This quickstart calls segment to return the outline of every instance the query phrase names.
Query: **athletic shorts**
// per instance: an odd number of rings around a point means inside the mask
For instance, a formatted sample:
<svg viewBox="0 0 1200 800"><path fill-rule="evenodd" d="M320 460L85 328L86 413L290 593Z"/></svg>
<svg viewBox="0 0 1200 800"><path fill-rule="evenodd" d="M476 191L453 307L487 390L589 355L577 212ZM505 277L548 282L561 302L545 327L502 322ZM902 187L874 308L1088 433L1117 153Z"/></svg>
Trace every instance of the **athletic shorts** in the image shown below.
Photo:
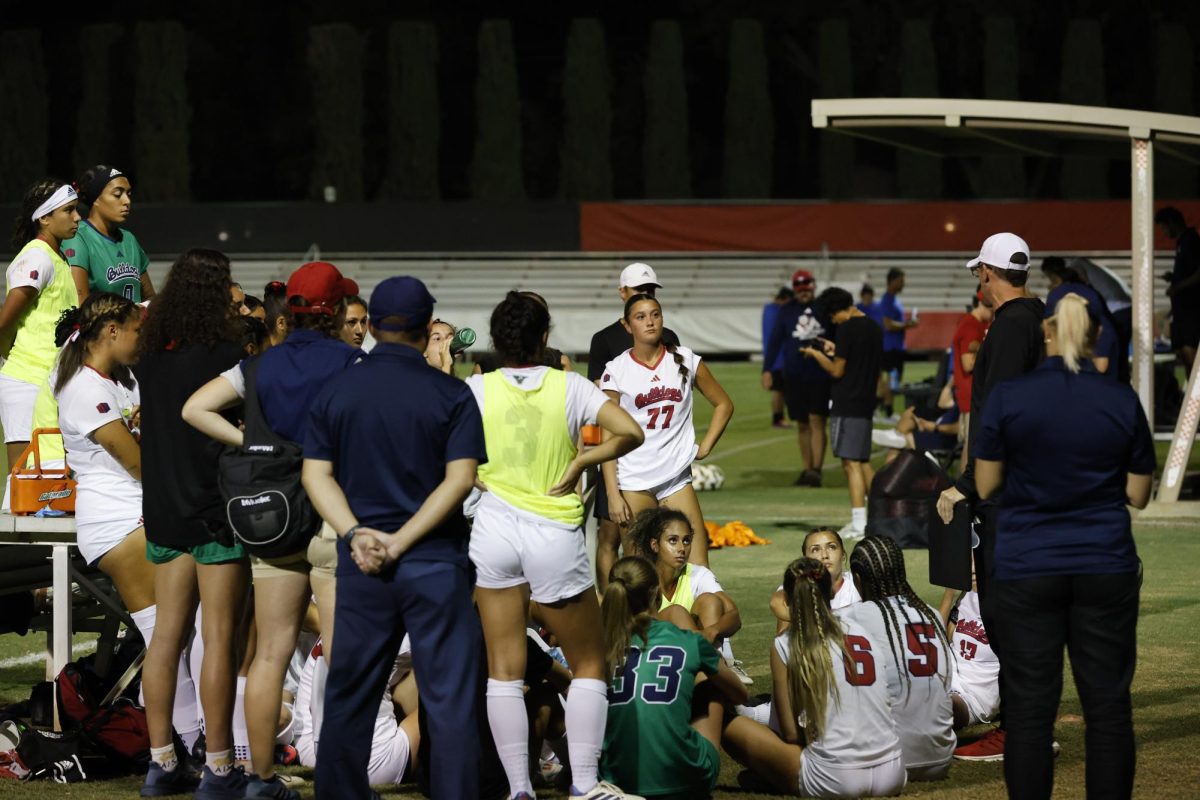
<svg viewBox="0 0 1200 800"><path fill-rule="evenodd" d="M832 381L792 376L785 378L783 386L785 403L789 417L801 423L806 423L810 415L829 416Z"/></svg>
<svg viewBox="0 0 1200 800"><path fill-rule="evenodd" d="M0 425L2 425L6 443L29 441L31 436L34 404L39 390L39 386L4 375L0 375Z"/></svg>
<svg viewBox="0 0 1200 800"><path fill-rule="evenodd" d="M593 515L598 520L610 520L608 501L602 469L596 468L597 476L594 498Z"/></svg>
<svg viewBox="0 0 1200 800"><path fill-rule="evenodd" d="M144 525L139 515L122 519L90 522L77 520L77 548L90 566L95 566L111 550L123 542L127 536Z"/></svg>
<svg viewBox="0 0 1200 800"><path fill-rule="evenodd" d="M898 377L902 378L904 370L905 354L904 350L886 350L882 352L881 363L881 370L887 374L895 370Z"/></svg>
<svg viewBox="0 0 1200 800"><path fill-rule="evenodd" d="M697 761L692 761L690 756L685 764L680 764L674 769L681 778L685 772L695 781L690 788L668 793L646 793L647 800L692 800L711 796L719 778L721 763L719 751L711 742L692 729L699 742L697 746Z"/></svg>
<svg viewBox="0 0 1200 800"><path fill-rule="evenodd" d="M831 448L835 457L862 462L869 461L872 441L872 420L868 418L833 416L830 423L831 437Z"/></svg>
<svg viewBox="0 0 1200 800"><path fill-rule="evenodd" d="M950 693L959 696L967 707L969 714L969 725L988 723L992 721L1000 707L1000 696L998 680L983 682L961 680L957 669L951 680Z"/></svg>
<svg viewBox="0 0 1200 800"><path fill-rule="evenodd" d="M477 572L476 586L487 589L503 589L529 584L532 601L551 603L574 597L593 586L593 578L585 545L583 529L550 520L517 509L488 492L482 499L476 514L470 540L469 554Z"/></svg>
<svg viewBox="0 0 1200 800"><path fill-rule="evenodd" d="M804 797L874 797L899 795L905 786L907 779L902 757L898 755L890 760L871 767L840 767L812 758L806 749L801 754L801 767L799 777L799 796Z"/></svg>
<svg viewBox="0 0 1200 800"><path fill-rule="evenodd" d="M239 542L231 546L226 546L214 541L191 547L181 550L147 541L147 560L155 564L166 564L183 555L190 555L198 564L211 565L230 563L246 559L247 555L245 550Z"/></svg>
<svg viewBox="0 0 1200 800"><path fill-rule="evenodd" d="M655 486L635 490L622 488L623 491L638 491L651 494L660 501L680 491L686 486L692 483L693 478L691 465L688 465L678 474Z"/></svg>
<svg viewBox="0 0 1200 800"><path fill-rule="evenodd" d="M262 558L250 555L252 578L257 580L300 573L305 574L314 572L332 579L335 573L337 563L336 532L324 521L320 530L310 541L306 549L282 557Z"/></svg>

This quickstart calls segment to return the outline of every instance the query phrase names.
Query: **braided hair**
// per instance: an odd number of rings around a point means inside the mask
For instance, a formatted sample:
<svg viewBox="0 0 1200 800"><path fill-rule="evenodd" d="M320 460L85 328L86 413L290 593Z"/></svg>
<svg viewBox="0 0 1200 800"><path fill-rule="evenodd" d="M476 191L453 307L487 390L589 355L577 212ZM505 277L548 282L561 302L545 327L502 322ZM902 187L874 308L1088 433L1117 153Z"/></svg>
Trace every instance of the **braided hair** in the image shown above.
<svg viewBox="0 0 1200 800"><path fill-rule="evenodd" d="M682 355L678 353L676 345L663 341L665 348L673 357L673 359L678 367L681 378L681 388L685 387L689 380L689 370ZM640 293L631 296L624 306L624 320L628 325L633 308L638 303L644 301L653 302L661 310L661 303L651 294Z"/></svg>
<svg viewBox="0 0 1200 800"><path fill-rule="evenodd" d="M495 350L502 365L511 366L526 364L540 364L544 344L544 338L550 327L550 315L546 306L523 293L514 290L508 292L504 300L494 309L490 319L490 332Z"/></svg>
<svg viewBox="0 0 1200 800"><path fill-rule="evenodd" d="M88 296L81 307L69 309L63 312L56 326L55 341L65 341L59 356L54 391L56 396L83 367L89 344L99 339L108 323L123 325L141 313L141 309L132 300L122 296L103 292L94 292ZM110 369L112 379L129 389L133 389L134 383L129 366L117 364ZM72 340L66 341L76 329L79 335Z"/></svg>
<svg viewBox="0 0 1200 800"><path fill-rule="evenodd" d="M903 553L894 540L887 537L871 535L860 540L850 557L851 572L856 578L864 601L873 602L880 610L883 617L891 651L898 673L904 675L911 692L911 678L909 670L901 662L905 647L906 633L897 614L897 607L889 600L894 597L899 599L899 603L912 609L920 620L935 631L948 654L953 652L950 642L940 618L915 592L907 580ZM949 682L948 669L942 681ZM910 616L904 611L905 624Z"/></svg>
<svg viewBox="0 0 1200 800"><path fill-rule="evenodd" d="M839 703L840 697L828 643L837 643L848 661L842 626L830 608L832 580L828 572L820 562L810 558L800 558L791 562L784 573L783 584L789 610L787 667L789 694L794 712L804 711L808 742L820 739L824 730L828 700L831 693Z"/></svg>

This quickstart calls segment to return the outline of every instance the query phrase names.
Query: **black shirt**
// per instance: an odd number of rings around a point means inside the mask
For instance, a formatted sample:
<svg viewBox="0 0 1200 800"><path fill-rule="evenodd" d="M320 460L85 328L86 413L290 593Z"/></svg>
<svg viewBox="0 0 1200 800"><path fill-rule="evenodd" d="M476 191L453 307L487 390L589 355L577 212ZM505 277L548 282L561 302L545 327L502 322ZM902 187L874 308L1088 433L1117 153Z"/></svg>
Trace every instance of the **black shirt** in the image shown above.
<svg viewBox="0 0 1200 800"><path fill-rule="evenodd" d="M968 436L968 459L966 467L956 483L957 489L968 497L975 498L974 473L975 448L987 398L991 392L1000 382L1032 372L1044 358L1044 335L1042 324L1045 308L1041 299L1021 297L1007 302L998 308L978 352L974 370Z"/></svg>
<svg viewBox="0 0 1200 800"><path fill-rule="evenodd" d="M831 393L831 415L842 417L872 418L883 351L883 333L880 327L868 317L859 315L852 317L837 327L835 357L845 359L845 370L842 377L833 381Z"/></svg>
<svg viewBox="0 0 1200 800"><path fill-rule="evenodd" d="M181 414L184 403L200 387L240 361L244 354L236 342L223 342L210 347L198 344L144 354L133 370L139 384L141 403L141 446L144 521L147 541L180 550L214 542L216 532L228 533L228 524L217 482L217 460L223 446L183 421Z"/></svg>
<svg viewBox="0 0 1200 800"><path fill-rule="evenodd" d="M633 336L624 329L620 319L594 334L590 344L588 364L588 379L594 382L602 378L608 362L620 355L633 346ZM668 328L663 328L663 344L678 346L680 342L676 334Z"/></svg>
<svg viewBox="0 0 1200 800"><path fill-rule="evenodd" d="M1200 269L1200 236L1194 227L1189 227L1178 237L1174 264L1171 277L1171 285L1177 285ZM1200 315L1200 284L1175 293L1171 298L1172 315L1192 317Z"/></svg>

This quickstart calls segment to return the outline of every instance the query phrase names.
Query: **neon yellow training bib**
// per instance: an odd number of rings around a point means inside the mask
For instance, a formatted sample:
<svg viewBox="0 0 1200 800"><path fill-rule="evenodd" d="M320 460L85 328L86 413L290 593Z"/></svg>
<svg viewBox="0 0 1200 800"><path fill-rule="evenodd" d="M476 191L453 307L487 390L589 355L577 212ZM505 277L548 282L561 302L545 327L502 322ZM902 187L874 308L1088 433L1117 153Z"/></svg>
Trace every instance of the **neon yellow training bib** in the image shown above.
<svg viewBox="0 0 1200 800"><path fill-rule="evenodd" d="M577 493L572 492L562 497L550 497L546 491L558 482L577 452L569 430L566 413L566 373L548 368L538 389L528 390L511 385L499 370L483 375L484 391L483 423L488 461L479 468L479 479L499 498L515 507L550 520L573 526L581 526L583 522L583 505Z"/></svg>
<svg viewBox="0 0 1200 800"><path fill-rule="evenodd" d="M691 579L693 564L687 563L683 572L678 579L674 594L670 599L663 594L661 598L660 611L671 605L680 605L690 613L695 600Z"/></svg>
<svg viewBox="0 0 1200 800"><path fill-rule="evenodd" d="M40 292L18 321L14 343L0 374L38 386L44 381L52 368L58 353L55 343L55 329L63 312L78 305L78 292L71 275L71 269L60 253L40 239L34 239L25 245L17 256L19 260L27 250L40 248L50 256L54 270L52 282ZM6 294L13 289L6 286Z"/></svg>

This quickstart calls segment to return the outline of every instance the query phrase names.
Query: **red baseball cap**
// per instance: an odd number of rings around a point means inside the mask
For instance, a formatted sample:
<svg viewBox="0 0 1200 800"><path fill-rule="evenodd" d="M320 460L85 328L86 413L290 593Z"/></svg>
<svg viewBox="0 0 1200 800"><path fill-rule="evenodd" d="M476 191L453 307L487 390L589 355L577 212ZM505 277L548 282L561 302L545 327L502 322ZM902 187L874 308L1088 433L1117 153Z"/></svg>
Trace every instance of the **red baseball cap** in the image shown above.
<svg viewBox="0 0 1200 800"><path fill-rule="evenodd" d="M293 313L335 315L343 299L348 295L357 295L360 289L355 281L343 277L336 265L326 262L310 262L301 266L289 277L286 290L289 301L289 308ZM302 297L309 305L292 305L290 301L294 297Z"/></svg>
<svg viewBox="0 0 1200 800"><path fill-rule="evenodd" d="M792 283L793 287L798 287L811 288L815 286L815 279L811 272L801 269L794 272L792 279Z"/></svg>

